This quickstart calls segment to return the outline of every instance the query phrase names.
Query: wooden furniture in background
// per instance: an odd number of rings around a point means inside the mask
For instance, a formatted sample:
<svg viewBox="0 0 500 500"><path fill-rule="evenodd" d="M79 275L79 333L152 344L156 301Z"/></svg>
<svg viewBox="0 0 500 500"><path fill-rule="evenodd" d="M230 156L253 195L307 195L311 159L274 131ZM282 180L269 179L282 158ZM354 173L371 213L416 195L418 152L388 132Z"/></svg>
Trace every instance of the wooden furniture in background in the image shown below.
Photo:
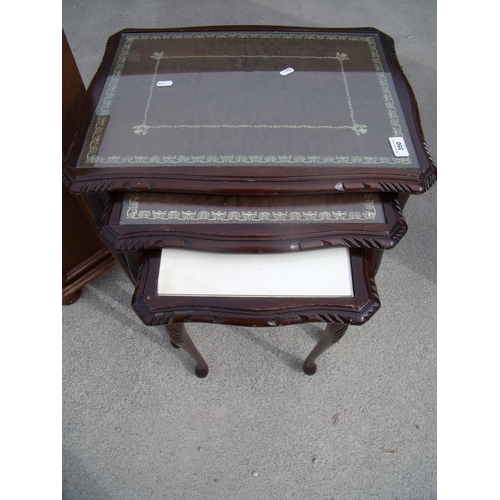
<svg viewBox="0 0 500 500"><path fill-rule="evenodd" d="M80 297L82 287L90 281L101 274L116 262L101 241L96 231L91 212L84 198L72 196L64 185L62 191L62 299L63 305L71 304ZM63 30L62 39L62 147L63 161L69 151L72 139L77 127L79 114L85 94L85 88L64 32Z"/></svg>

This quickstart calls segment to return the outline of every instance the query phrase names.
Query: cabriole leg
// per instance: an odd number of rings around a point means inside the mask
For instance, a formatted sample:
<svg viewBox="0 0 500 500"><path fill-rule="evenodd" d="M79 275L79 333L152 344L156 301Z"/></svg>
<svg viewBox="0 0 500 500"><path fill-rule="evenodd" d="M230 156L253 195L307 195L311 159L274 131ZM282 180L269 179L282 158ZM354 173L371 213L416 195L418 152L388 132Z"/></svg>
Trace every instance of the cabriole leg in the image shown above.
<svg viewBox="0 0 500 500"><path fill-rule="evenodd" d="M183 349L184 351L194 359L197 364L195 370L196 377L203 378L207 376L209 370L208 365L195 346L193 342L187 333L183 323L178 323L176 324L172 324L166 325L166 328L172 343L174 347Z"/></svg>
<svg viewBox="0 0 500 500"><path fill-rule="evenodd" d="M312 350L306 359L303 364L303 370L306 375L313 375L317 372L317 367L315 360L324 352L335 343L341 339L348 327L348 325L335 323L329 323L324 331L322 336L316 345Z"/></svg>

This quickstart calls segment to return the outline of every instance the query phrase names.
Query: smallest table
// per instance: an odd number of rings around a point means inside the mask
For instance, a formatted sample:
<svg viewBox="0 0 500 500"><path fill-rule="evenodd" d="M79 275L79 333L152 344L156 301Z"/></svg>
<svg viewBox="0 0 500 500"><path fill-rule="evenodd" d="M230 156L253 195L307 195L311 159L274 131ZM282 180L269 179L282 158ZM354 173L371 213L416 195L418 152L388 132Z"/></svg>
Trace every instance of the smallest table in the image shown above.
<svg viewBox="0 0 500 500"><path fill-rule="evenodd" d="M309 322L329 323L321 339L305 360L302 370L309 375L315 374L317 368L315 362L318 356L342 337L349 325L360 325L367 321L380 307L374 276L373 252L334 247L317 251L265 254L233 254L177 249L150 250L141 254L137 284L132 303L134 310L146 325L165 325L174 346L183 348L197 363L195 372L199 378L208 375L208 365L186 332L184 322L203 322L249 326L278 326Z"/></svg>

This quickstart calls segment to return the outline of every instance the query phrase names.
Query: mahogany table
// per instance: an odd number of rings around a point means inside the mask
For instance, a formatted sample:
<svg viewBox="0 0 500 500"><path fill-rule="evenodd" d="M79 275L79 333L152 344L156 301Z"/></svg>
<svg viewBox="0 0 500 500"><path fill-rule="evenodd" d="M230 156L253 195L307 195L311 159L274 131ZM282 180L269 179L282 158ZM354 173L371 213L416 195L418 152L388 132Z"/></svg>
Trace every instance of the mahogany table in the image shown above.
<svg viewBox="0 0 500 500"><path fill-rule="evenodd" d="M338 29L255 26L233 26L146 30L129 28L110 37L102 63L87 93L81 124L65 162L63 183L72 193L85 196L92 208L100 236L136 286L132 305L144 324L165 324L174 345L184 348L197 362L196 375L203 377L209 368L185 331L184 323L208 322L260 326L275 326L312 321L328 323L325 334L304 362L304 372L314 374L316 357L344 334L347 326L364 324L380 306L374 278L385 249L394 248L408 229L401 211L409 195L424 193L436 180L436 169L424 141L414 94L397 60L392 38L373 28Z"/></svg>
<svg viewBox="0 0 500 500"><path fill-rule="evenodd" d="M135 249L174 247L230 252L282 252L304 250L334 246L372 249L393 248L408 230L399 202L393 194L367 193L330 194L326 195L236 196L137 192L112 194L107 203L107 209L102 219L99 234L109 247L118 252L125 252Z"/></svg>

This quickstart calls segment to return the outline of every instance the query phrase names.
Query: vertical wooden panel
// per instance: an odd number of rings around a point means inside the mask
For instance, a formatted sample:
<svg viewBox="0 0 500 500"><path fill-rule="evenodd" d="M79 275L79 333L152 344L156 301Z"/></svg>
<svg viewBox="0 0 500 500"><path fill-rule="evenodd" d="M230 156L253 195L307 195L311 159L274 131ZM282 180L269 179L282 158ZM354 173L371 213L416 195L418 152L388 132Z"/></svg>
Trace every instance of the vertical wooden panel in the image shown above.
<svg viewBox="0 0 500 500"><path fill-rule="evenodd" d="M99 238L89 209L84 198L72 195L63 186L62 191L62 288L63 304L71 304L79 297L82 287L114 264L115 260L107 250ZM72 139L77 129L79 115L86 90L63 29L62 36L62 154L63 160L69 149Z"/></svg>

